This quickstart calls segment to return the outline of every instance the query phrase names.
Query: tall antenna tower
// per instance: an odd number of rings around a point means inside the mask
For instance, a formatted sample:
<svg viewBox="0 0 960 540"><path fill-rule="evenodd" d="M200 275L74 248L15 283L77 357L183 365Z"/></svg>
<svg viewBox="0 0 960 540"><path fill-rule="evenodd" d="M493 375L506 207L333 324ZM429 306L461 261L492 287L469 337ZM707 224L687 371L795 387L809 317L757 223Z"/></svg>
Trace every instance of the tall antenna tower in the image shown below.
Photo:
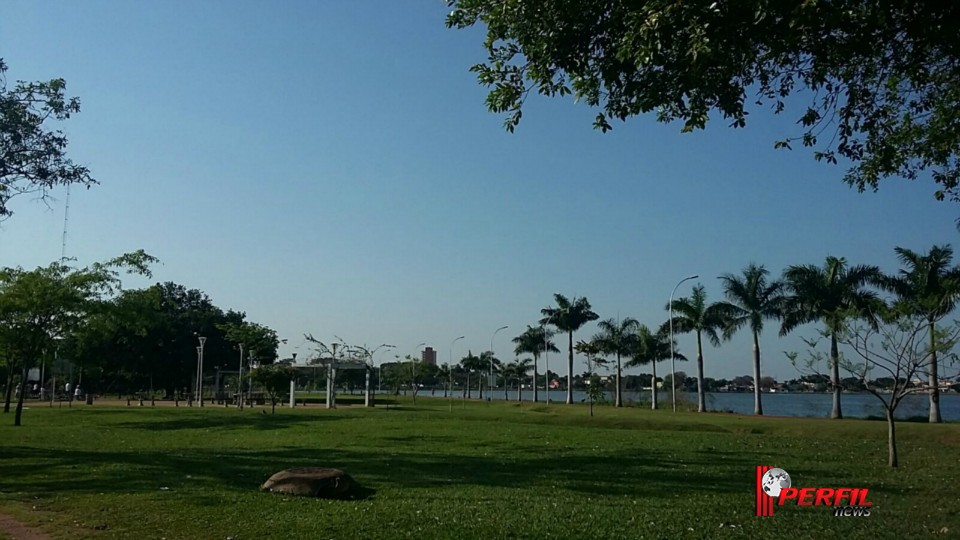
<svg viewBox="0 0 960 540"><path fill-rule="evenodd" d="M62 240L61 255L60 262L63 263L66 259L66 254L67 232L71 191L70 184L67 184L67 190L65 204L64 218Z"/></svg>

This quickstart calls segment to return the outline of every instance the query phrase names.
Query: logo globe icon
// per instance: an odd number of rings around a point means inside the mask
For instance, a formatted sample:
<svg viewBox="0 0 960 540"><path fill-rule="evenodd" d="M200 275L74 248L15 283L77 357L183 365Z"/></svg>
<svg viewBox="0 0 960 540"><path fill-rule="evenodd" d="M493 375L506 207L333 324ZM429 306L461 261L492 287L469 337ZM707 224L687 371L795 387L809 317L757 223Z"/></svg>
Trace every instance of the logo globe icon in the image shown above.
<svg viewBox="0 0 960 540"><path fill-rule="evenodd" d="M762 490L769 496L774 497L779 497L782 489L791 487L791 480L789 475L785 470L778 468L772 468L765 472L761 479Z"/></svg>

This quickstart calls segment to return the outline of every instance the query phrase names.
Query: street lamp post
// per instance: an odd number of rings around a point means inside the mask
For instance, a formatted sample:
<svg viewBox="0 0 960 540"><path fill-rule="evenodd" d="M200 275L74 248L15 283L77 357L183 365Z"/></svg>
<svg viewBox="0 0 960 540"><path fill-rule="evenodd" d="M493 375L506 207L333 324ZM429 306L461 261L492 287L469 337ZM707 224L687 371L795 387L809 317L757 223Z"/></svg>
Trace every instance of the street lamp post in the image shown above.
<svg viewBox="0 0 960 540"><path fill-rule="evenodd" d="M505 325L495 330L491 338L490 347L490 357L489 376L488 381L491 392L495 382L493 372L493 363L494 359L493 346L494 338L499 331L509 328Z"/></svg>
<svg viewBox="0 0 960 540"><path fill-rule="evenodd" d="M198 390L199 400L199 406L202 407L204 406L203 399L202 376L203 370L204 348L207 338L203 336L199 336L200 350L200 357L199 361L200 367L200 377L198 382L199 392Z"/></svg>
<svg viewBox="0 0 960 540"><path fill-rule="evenodd" d="M693 275L683 279L677 283L670 295L670 299L668 304L669 308L670 345L671 367L672 404L673 412L676 412L676 377L675 364L674 345L673 328L672 305L673 297L677 289L683 283L689 280L695 279L699 277L698 275ZM656 382L655 380L651 382L654 387L654 394L656 391Z"/></svg>
<svg viewBox="0 0 960 540"><path fill-rule="evenodd" d="M382 348L388 350L396 347L393 345L385 344L381 344L371 352L371 361L375 362L375 354ZM382 394L382 360L378 365L378 394Z"/></svg>
<svg viewBox="0 0 960 540"><path fill-rule="evenodd" d="M196 401L199 399L199 394L200 372L201 368L200 364L201 354L201 350L200 346L196 346L197 356L197 367L195 373L195 382L193 394L193 400Z"/></svg>
<svg viewBox="0 0 960 540"><path fill-rule="evenodd" d="M550 402L549 365L549 348L548 331L546 324L548 324L551 317L547 317L547 321L542 327L544 335L544 356L545 364L544 368L545 386L545 393L546 405L549 406ZM537 383L534 380L534 385Z"/></svg>
<svg viewBox="0 0 960 540"><path fill-rule="evenodd" d="M239 343L240 356L239 371L238 392L239 406L240 410L244 410L244 403L242 391L243 377L243 344Z"/></svg>
<svg viewBox="0 0 960 540"><path fill-rule="evenodd" d="M451 342L449 350L449 362L448 366L449 372L449 408L452 413L453 387L453 379L454 365L452 361L452 353L454 344L458 341L465 338L465 336L461 336L456 338Z"/></svg>

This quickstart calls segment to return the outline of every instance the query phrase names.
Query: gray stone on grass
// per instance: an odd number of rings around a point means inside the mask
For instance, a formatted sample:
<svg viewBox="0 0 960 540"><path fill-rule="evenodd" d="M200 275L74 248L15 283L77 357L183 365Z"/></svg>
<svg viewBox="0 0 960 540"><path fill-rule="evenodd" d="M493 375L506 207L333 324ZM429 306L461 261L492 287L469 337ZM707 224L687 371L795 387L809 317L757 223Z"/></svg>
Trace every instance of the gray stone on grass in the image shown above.
<svg viewBox="0 0 960 540"><path fill-rule="evenodd" d="M341 470L331 468L309 467L287 469L274 474L261 486L261 490L290 495L326 498L348 498L357 486L351 477Z"/></svg>

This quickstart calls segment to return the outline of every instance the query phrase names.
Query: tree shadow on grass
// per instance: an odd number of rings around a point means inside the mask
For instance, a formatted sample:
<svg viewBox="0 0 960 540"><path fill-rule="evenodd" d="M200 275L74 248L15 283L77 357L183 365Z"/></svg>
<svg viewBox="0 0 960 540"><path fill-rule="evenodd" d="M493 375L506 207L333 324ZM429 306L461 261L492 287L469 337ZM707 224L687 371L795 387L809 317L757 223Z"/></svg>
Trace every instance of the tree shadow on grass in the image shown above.
<svg viewBox="0 0 960 540"><path fill-rule="evenodd" d="M551 456L540 453L518 459L509 457L449 455L440 451L414 454L364 450L285 448L259 452L192 450L179 452L105 451L79 451L11 447L4 450L4 458L19 461L23 475L0 477L0 492L23 492L40 497L76 493L145 493L171 490L188 497L210 497L210 490L256 490L273 473L287 468L309 466L335 467L346 471L362 486L371 490L393 487L430 490L443 487L472 486L509 489L542 486L551 489L600 496L660 496L664 494L725 493L750 493L754 461L746 457L724 456L722 466L718 466L716 455L679 462L657 452ZM363 494L364 499L374 493L370 491Z"/></svg>
<svg viewBox="0 0 960 540"><path fill-rule="evenodd" d="M238 412L235 416L218 415L214 417L194 415L180 417L168 416L162 419L153 419L146 421L117 422L115 425L126 429L156 431L200 430L248 428L258 430L278 430L285 429L298 425L305 425L316 424L343 419L343 416L327 415L311 415L273 414L263 411Z"/></svg>

